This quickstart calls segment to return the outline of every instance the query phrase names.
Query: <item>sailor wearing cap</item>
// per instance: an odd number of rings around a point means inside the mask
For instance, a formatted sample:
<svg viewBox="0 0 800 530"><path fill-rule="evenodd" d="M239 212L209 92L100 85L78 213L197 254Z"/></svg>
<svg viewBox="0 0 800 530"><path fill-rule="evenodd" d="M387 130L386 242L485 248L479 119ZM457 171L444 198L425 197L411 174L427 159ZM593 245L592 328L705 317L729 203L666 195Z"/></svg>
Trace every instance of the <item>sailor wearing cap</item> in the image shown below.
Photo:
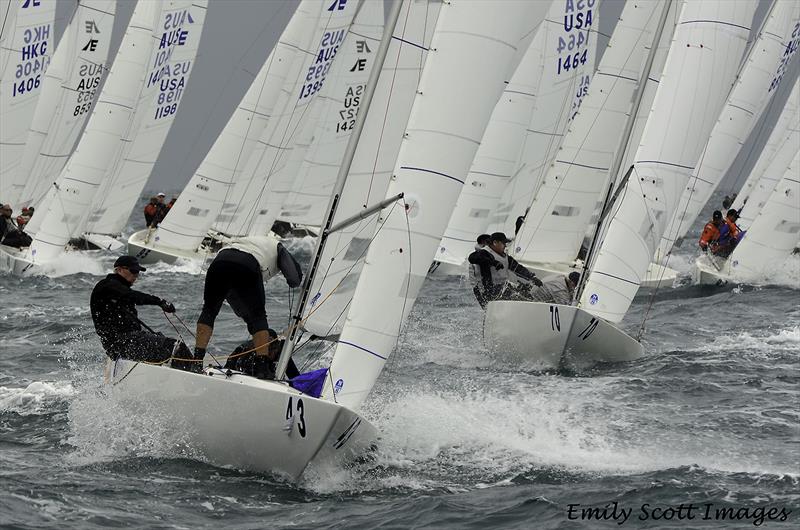
<svg viewBox="0 0 800 530"><path fill-rule="evenodd" d="M504 298L509 285L518 279L532 283L537 286L542 286L542 282L530 271L520 264L513 258L507 255L505 251L507 243L511 241L501 232L496 232L490 235L488 244L483 248L472 253L468 258L468 262L479 267L483 293L483 298L488 301Z"/></svg>
<svg viewBox="0 0 800 530"><path fill-rule="evenodd" d="M114 263L114 272L98 282L93 289L90 300L90 307L95 329L108 356L114 360L121 358L149 362L164 362L172 356L176 340L143 328L143 323L139 320L136 305L151 305L158 306L166 313L175 313L174 305L163 299L131 288L138 278L140 273L146 270L134 256L121 256ZM185 344L181 344L178 357L185 358L192 356ZM201 363L194 363L179 365L173 362L173 367L202 369Z"/></svg>
<svg viewBox="0 0 800 530"><path fill-rule="evenodd" d="M739 212L735 209L728 209L725 220L720 227L718 240L711 248L713 254L720 257L727 258L733 251L743 236L745 232L741 230L736 223L739 217Z"/></svg>
<svg viewBox="0 0 800 530"><path fill-rule="evenodd" d="M721 211L715 210L712 215L712 220L705 225L698 243L702 251L707 251L711 243L718 241L720 234L720 229L723 223Z"/></svg>

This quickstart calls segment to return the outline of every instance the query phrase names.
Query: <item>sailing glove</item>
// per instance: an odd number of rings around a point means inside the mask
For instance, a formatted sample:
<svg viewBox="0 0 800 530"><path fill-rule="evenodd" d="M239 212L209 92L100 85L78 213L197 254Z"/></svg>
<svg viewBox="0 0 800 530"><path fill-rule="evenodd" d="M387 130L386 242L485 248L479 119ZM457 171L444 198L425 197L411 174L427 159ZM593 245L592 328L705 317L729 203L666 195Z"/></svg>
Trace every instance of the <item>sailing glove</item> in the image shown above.
<svg viewBox="0 0 800 530"><path fill-rule="evenodd" d="M175 313L176 309L174 305L166 300L162 299L159 305L164 312L167 313Z"/></svg>

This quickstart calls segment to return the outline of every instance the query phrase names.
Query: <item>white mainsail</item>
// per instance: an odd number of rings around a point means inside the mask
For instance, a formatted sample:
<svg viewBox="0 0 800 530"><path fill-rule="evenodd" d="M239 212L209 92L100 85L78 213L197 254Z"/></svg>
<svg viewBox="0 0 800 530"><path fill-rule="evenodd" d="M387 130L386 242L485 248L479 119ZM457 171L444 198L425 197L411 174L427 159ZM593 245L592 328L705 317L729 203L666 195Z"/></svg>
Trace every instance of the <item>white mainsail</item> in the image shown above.
<svg viewBox="0 0 800 530"><path fill-rule="evenodd" d="M388 191L390 197L405 191L405 198L385 219L371 244L336 349L323 395L349 407L358 407L369 393L395 345L402 324L412 307L461 189L491 113L503 90L502 82L510 74L517 45L526 26L544 18L548 5L531 2L496 1L492 2L453 1L442 5L432 45L436 52L427 57L419 87Z"/></svg>
<svg viewBox="0 0 800 530"><path fill-rule="evenodd" d="M169 0L162 2L141 2L137 4L114 63L77 147L46 197L47 210L36 214L42 220L29 251L29 258L38 263L50 261L61 253L70 239L79 235L97 190L110 170L123 154L127 144L126 139L135 134L135 127L141 120L139 103L150 99L159 89L159 84L149 81L148 75L153 69L167 64L173 47L180 41L183 25L188 24L188 11L193 10L196 27L202 26L206 8L206 0Z"/></svg>
<svg viewBox="0 0 800 530"><path fill-rule="evenodd" d="M21 190L14 187L22 158L28 133L34 114L46 71L55 47L53 24L56 4L55 0L19 1L16 9L11 7L6 12L12 25L3 31L0 78L4 81L0 84L0 163L0 200L14 205Z"/></svg>
<svg viewBox="0 0 800 530"><path fill-rule="evenodd" d="M760 182L762 177L772 172L768 170L773 161L783 149L796 149L800 144L800 77L795 82L778 119L759 157L733 203L732 208L739 210L741 214L748 215L744 204L750 202L749 198L755 189L763 189ZM771 194L771 190L762 196L762 202ZM776 183L777 179L773 174L771 182ZM760 202L757 198L753 203L757 204ZM777 162L779 167L782 162ZM758 213L753 212L753 217ZM791 153L787 161L791 159Z"/></svg>
<svg viewBox="0 0 800 530"><path fill-rule="evenodd" d="M296 141L301 135L307 120L312 119L313 104L323 92L323 86L330 84L328 76L332 67L338 60L338 53L344 43L357 9L347 11L347 17L341 17L329 26L319 42L319 48L314 55L304 60L300 76L288 79L277 105L276 117L261 139L246 167L244 177L237 182L232 194L231 206L234 210L224 224L215 223L215 229L229 235L264 235L270 231L279 206L268 188L273 177L282 178L278 176L288 163ZM285 195L281 195L276 201L281 201ZM290 180L295 175L286 175Z"/></svg>
<svg viewBox="0 0 800 530"><path fill-rule="evenodd" d="M422 2L404 2L398 23L394 31L366 121L334 219L334 224L359 213L385 197L414 101L421 74L427 58L441 3L434 0ZM304 323L305 328L322 337L339 333L344 323L344 317L351 300L369 243L375 232L378 217L374 215L329 236L321 260L324 265L324 272L316 275L310 292L314 293L307 308L309 314Z"/></svg>
<svg viewBox="0 0 800 530"><path fill-rule="evenodd" d="M595 68L597 41L597 27L600 1L588 1L582 2L556 2L543 27L545 46L540 57L542 72L536 88L535 108L528 125L521 155L496 207L490 218L490 231L501 231L513 235L517 217L523 215L538 190L542 178L556 156L564 134L570 120L574 115L587 91Z"/></svg>
<svg viewBox="0 0 800 530"><path fill-rule="evenodd" d="M646 117L650 111L677 20L677 2L658 1L626 4L587 94L565 136L555 161L551 164L531 205L523 225L514 242L514 253L519 261L527 263L572 263L578 253L590 223L603 201L612 176L611 171L621 149L623 158L631 156L639 142ZM639 89L644 91L629 138L622 138ZM655 34L664 9L669 9L664 27L659 37ZM649 65L647 59L652 52L653 58ZM644 76L645 84L639 86Z"/></svg>
<svg viewBox="0 0 800 530"><path fill-rule="evenodd" d="M260 223L271 226L277 218L287 222L316 226L321 224L355 120L373 62L374 51L380 41L384 25L384 7L382 2L365 2L356 16L331 68L323 92L311 103L310 116L306 119L291 148L286 165L270 177L265 190L266 201L264 207L267 211Z"/></svg>
<svg viewBox="0 0 800 530"><path fill-rule="evenodd" d="M185 20L172 20L170 27L165 27L165 38L174 38L169 59L165 65L155 67L147 74L148 85L157 86L158 90L145 92L139 101L137 111L138 124L130 137L125 138L126 146L124 153L109 170L105 179L91 206L91 212L83 232L119 236L125 227L158 158L170 129L180 108L181 100L190 78L204 27L205 3L195 3L185 15Z"/></svg>
<svg viewBox="0 0 800 530"><path fill-rule="evenodd" d="M612 322L621 321L638 289L669 219L686 184L733 84L747 41L756 1L689 0L683 7L652 109L635 157L634 169L604 234L582 294L580 305L587 311Z"/></svg>
<svg viewBox="0 0 800 530"><path fill-rule="evenodd" d="M228 224L239 206L241 192L237 191L236 184L244 178L247 163L260 148L261 138L276 126L281 94L287 84L299 78L305 79L308 70L301 67L308 62L308 57L317 57L317 51L323 36L333 28L348 23L356 4L352 1L342 10L327 11L327 6L315 0L303 0L241 102L207 155L152 238L153 247L193 252L197 249L214 223Z"/></svg>
<svg viewBox="0 0 800 530"><path fill-rule="evenodd" d="M779 85L784 67L791 59L796 47L791 46L792 39L797 36L800 13L800 2L774 0L766 19L742 67L736 82L712 132L707 145L698 165L694 170L662 237L654 259L656 263L660 262L671 249L675 241L686 234L732 164L738 152L762 114L773 105L775 91Z"/></svg>
<svg viewBox="0 0 800 530"><path fill-rule="evenodd" d="M110 45L115 16L116 0L85 0L79 3L44 76L44 83L27 138L25 149L14 183L17 193L12 192L20 206L33 206L40 207L49 187L64 167L91 112L96 96L108 70Z"/></svg>
<svg viewBox="0 0 800 530"><path fill-rule="evenodd" d="M780 263L788 257L797 243L800 232L800 150L796 150L792 162L786 167L782 177L761 210L751 224L747 225L740 219L740 225L748 231L728 259L731 265L731 274L737 277L762 278L775 270L775 265Z"/></svg>
<svg viewBox="0 0 800 530"><path fill-rule="evenodd" d="M740 216L737 223L745 229L749 227L766 206L776 187L786 171L795 155L800 149L800 115L797 111L797 101L793 104L794 112L790 112L794 118L788 128L780 135L781 141L771 158L769 152L763 151L752 173L759 176L757 182L750 191L745 202L738 206ZM768 159L768 163L762 164L762 159Z"/></svg>
<svg viewBox="0 0 800 530"><path fill-rule="evenodd" d="M437 261L458 266L463 264L468 254L472 251L476 236L488 229L490 214L496 209L503 191L511 179L520 157L535 108L542 78L548 61L543 59L546 49L558 48L557 38L562 38L556 31L547 31L546 26L559 24L558 15L564 9L560 2L552 2L548 17L534 32L533 37L519 65L515 70L493 112L446 230L442 238L436 257ZM583 39L577 48L585 48L591 43L591 39Z"/></svg>

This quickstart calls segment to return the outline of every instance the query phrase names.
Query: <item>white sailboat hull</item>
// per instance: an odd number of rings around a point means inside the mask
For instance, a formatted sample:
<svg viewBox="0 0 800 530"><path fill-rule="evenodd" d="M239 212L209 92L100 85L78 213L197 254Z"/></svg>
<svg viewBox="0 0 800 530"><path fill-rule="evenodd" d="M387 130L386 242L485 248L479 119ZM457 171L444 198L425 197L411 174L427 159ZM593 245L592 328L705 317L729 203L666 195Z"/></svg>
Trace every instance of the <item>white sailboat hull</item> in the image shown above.
<svg viewBox="0 0 800 530"><path fill-rule="evenodd" d="M20 277L37 275L41 272L40 267L29 258L28 249L20 250L16 248L3 245L0 245L0 273L5 273Z"/></svg>
<svg viewBox="0 0 800 530"><path fill-rule="evenodd" d="M651 262L649 265L646 273L640 284L640 288L649 289L672 287L678 276L678 272L670 268ZM573 264L559 263L541 263L525 262L523 265L545 281L551 280L553 276L561 275L565 276L572 272L581 272L583 264L577 259Z"/></svg>
<svg viewBox="0 0 800 530"><path fill-rule="evenodd" d="M484 342L492 353L509 361L533 370L556 370L565 362L577 364L600 362L619 362L639 359L643 354L643 348L641 344L610 323L574 306L536 302L514 301L493 301L488 304L484 325Z"/></svg>
<svg viewBox="0 0 800 530"><path fill-rule="evenodd" d="M282 383L257 379L237 373L227 376L224 371L209 367L204 374L196 374L165 367L124 360L109 363L112 394L134 413L155 415L161 421L171 421L185 434L191 449L213 464L259 472L274 473L296 480L314 458L346 461L364 453L372 446L376 438L376 429L363 417L342 405L308 396Z"/></svg>
<svg viewBox="0 0 800 530"><path fill-rule="evenodd" d="M727 284L730 278L730 265L728 260L716 260L712 262L713 258L707 255L704 255L697 258L692 269L692 279L694 284L720 286Z"/></svg>
<svg viewBox="0 0 800 530"><path fill-rule="evenodd" d="M206 254L197 251L177 249L155 246L152 237L156 232L146 229L133 233L129 238L127 244L127 253L138 258L141 264L150 264L160 262L173 263L179 258L194 260L205 260Z"/></svg>
<svg viewBox="0 0 800 530"><path fill-rule="evenodd" d="M124 244L117 239L109 235L93 233L84 233L82 237L86 241L100 249L112 251L116 251L123 248Z"/></svg>

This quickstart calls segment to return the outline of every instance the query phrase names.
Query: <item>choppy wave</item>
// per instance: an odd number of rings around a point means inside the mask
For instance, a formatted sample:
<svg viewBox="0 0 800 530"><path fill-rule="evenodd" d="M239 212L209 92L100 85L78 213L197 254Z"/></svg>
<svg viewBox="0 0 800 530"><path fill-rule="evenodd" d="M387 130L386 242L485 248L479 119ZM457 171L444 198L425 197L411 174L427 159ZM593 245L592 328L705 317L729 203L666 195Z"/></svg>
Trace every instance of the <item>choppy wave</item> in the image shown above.
<svg viewBox="0 0 800 530"><path fill-rule="evenodd" d="M23 387L0 387L0 413L12 412L23 416L40 414L49 412L54 403L62 402L75 394L75 390L70 382L60 382L34 381Z"/></svg>

